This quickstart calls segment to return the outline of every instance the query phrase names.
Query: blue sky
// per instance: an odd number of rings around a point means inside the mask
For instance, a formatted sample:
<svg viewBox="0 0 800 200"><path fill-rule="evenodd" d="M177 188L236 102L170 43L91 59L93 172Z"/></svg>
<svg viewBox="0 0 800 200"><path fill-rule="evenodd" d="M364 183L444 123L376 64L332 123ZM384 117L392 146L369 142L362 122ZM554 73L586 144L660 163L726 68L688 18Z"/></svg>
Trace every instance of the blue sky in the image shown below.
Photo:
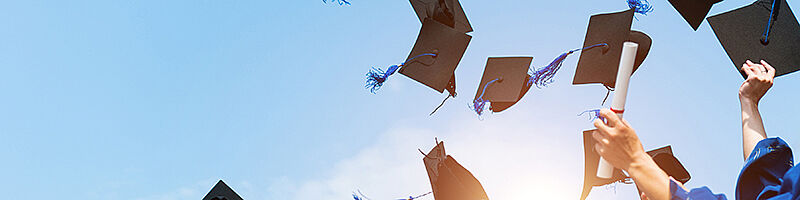
<svg viewBox="0 0 800 200"><path fill-rule="evenodd" d="M475 30L472 41L456 73L460 97L449 100L435 116L426 115L445 97L401 75L393 76L376 95L363 88L365 73L372 67L384 67L402 62L408 55L421 25L407 1L351 1L351 6L326 5L321 1L92 1L27 1L0 2L0 136L5 142L0 147L1 192L27 199L199 199L221 178L247 199L347 199L353 190L360 189L375 199L389 199L427 192L430 188L417 148L426 150L434 146L434 136L445 141L448 152L480 179L492 199L571 199L579 197L583 163L580 131L591 128L589 120L575 115L584 110L599 107L606 90L600 85L570 85L579 54L569 57L551 87L532 91L511 109L479 119L467 107L476 89L488 56L525 55L534 57L534 67L542 67L565 50L581 47L589 15L627 9L623 0L561 2L557 1L461 1ZM654 12L634 22L633 29L648 33L654 40L650 55L631 80L626 117L639 134L647 150L670 144L693 177L688 186L708 185L715 191L732 195L741 164L740 121L737 90L742 81L706 22L695 33L665 0L652 0ZM797 73L779 78L761 106L769 135L784 137L793 147L800 148L800 138L795 138L800 82ZM590 199L636 199L633 186L620 186L615 190L599 187ZM727 0L715 6L710 14L717 14L751 3L744 0Z"/></svg>

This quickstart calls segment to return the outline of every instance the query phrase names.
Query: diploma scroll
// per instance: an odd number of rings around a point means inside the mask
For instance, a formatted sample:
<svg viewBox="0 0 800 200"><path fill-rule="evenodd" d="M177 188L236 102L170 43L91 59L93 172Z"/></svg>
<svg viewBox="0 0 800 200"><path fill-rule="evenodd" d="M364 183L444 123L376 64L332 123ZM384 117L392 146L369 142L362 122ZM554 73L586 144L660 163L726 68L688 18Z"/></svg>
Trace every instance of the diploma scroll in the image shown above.
<svg viewBox="0 0 800 200"><path fill-rule="evenodd" d="M615 89L611 108L621 119L623 115L630 78L633 71L633 67L637 54L638 44L633 42L624 42L618 71L614 89ZM598 177L607 179L612 177L614 168L611 164L601 157L598 167L597 176Z"/></svg>

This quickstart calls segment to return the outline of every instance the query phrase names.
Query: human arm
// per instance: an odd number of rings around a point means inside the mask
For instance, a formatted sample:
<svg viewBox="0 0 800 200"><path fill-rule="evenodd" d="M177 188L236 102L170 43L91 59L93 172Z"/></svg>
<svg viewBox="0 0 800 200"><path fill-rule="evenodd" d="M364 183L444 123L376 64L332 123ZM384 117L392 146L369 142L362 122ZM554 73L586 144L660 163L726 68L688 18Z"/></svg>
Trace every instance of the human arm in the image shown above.
<svg viewBox="0 0 800 200"><path fill-rule="evenodd" d="M748 60L740 69L748 76L739 89L739 97L741 105L742 129L743 158L746 160L753 150L758 142L767 138L762 118L759 111L758 106L760 100L772 86L775 73L775 69L766 62L762 60L759 65Z"/></svg>
<svg viewBox="0 0 800 200"><path fill-rule="evenodd" d="M594 138L597 142L595 149L603 158L616 167L625 170L634 180L641 191L651 200L669 200L671 196L670 189L670 178L653 160L644 150L640 141L634 130L625 120L621 119L609 109L603 109L599 114L608 122L606 123L598 119L593 123L598 130L593 134Z"/></svg>

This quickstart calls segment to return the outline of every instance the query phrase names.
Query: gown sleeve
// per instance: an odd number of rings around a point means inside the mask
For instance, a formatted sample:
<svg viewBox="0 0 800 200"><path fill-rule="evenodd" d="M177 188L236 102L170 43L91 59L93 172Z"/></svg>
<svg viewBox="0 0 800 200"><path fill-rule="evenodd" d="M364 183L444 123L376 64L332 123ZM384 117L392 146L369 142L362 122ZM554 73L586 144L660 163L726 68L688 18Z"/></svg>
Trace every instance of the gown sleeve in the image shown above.
<svg viewBox="0 0 800 200"><path fill-rule="evenodd" d="M769 138L758 142L758 143L749 156L739 176L736 187L736 200L745 200L768 199L787 192L782 191L782 186L784 183L784 176L793 166L793 157L792 152L786 142L779 138ZM794 178L800 178L799 176Z"/></svg>
<svg viewBox="0 0 800 200"><path fill-rule="evenodd" d="M678 181L677 183L674 179L670 179L670 189L671 195L670 199L673 200L728 200L724 194L715 194L706 186L698 188L692 189L691 191L687 191L680 187Z"/></svg>

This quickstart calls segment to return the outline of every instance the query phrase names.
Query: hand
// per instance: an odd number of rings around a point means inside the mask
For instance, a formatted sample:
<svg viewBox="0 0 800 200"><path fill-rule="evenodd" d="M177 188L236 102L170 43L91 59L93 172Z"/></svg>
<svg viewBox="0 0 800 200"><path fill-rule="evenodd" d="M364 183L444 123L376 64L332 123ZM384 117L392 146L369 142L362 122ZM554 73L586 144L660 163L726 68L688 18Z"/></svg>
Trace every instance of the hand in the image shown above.
<svg viewBox="0 0 800 200"><path fill-rule="evenodd" d="M747 62L742 66L741 70L745 72L747 76L747 78L740 87L739 92L740 100L745 101L749 101L753 103L757 104L760 100L766 93L770 89L773 84L773 80L775 75L775 69L765 61L761 60L760 63L762 64L756 64L747 59Z"/></svg>
<svg viewBox="0 0 800 200"><path fill-rule="evenodd" d="M602 109L599 114L609 122L606 125L601 119L594 120L594 126L598 129L592 134L597 143L595 149L606 161L618 168L628 171L633 165L644 162L650 158L645 152L639 139L635 132L627 122L619 118L615 113L608 109Z"/></svg>

